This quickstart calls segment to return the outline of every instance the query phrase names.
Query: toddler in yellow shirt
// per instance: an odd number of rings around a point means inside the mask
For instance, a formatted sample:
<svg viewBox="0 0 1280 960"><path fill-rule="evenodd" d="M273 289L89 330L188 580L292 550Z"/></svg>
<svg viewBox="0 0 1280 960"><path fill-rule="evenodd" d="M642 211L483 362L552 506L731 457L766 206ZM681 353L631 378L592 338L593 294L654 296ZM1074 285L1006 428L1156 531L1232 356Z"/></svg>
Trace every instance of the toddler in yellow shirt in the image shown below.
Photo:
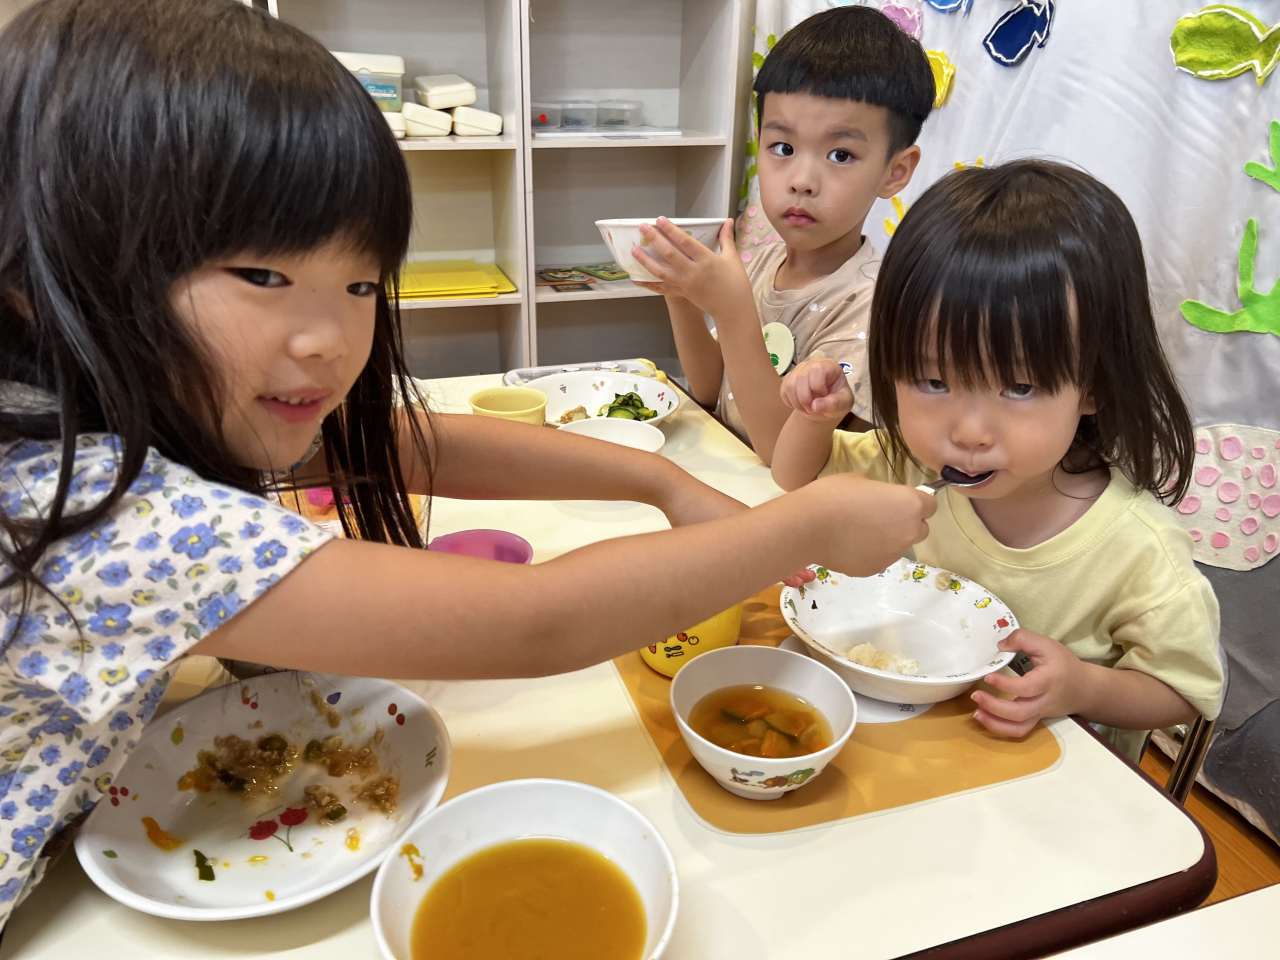
<svg viewBox="0 0 1280 960"><path fill-rule="evenodd" d="M1027 654L1033 668L1023 676L991 675L987 683L1013 700L975 690L976 719L996 735L1022 737L1041 719L1076 714L1107 729L1114 743L1136 760L1149 729L1218 715L1225 680L1218 644L1219 610L1212 588L1192 562L1192 543L1165 505L1181 498L1192 475L1193 425L1156 335L1139 233L1116 194L1082 171L1046 161L1027 160L953 172L927 190L904 218L884 258L872 306L868 361L879 432L854 434L834 430L854 401L840 367L826 358L804 362L785 379L780 394L792 411L774 451L773 477L785 489L794 489L825 473L847 472L912 485L955 471L973 485L942 488L928 538L915 547L916 558L978 581L1008 603L1023 626L1000 645Z"/></svg>

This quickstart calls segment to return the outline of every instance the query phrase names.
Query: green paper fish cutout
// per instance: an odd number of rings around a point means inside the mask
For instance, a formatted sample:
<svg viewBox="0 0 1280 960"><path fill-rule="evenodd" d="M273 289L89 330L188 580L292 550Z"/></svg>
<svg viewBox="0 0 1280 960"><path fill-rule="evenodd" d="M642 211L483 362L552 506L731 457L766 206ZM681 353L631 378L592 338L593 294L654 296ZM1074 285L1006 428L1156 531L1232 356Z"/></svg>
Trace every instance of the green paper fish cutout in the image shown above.
<svg viewBox="0 0 1280 960"><path fill-rule="evenodd" d="M1261 85L1280 59L1280 24L1269 28L1255 16L1237 7L1214 4L1177 20L1169 40L1177 67L1202 79L1220 80L1234 77L1250 69L1255 72L1257 83Z"/></svg>

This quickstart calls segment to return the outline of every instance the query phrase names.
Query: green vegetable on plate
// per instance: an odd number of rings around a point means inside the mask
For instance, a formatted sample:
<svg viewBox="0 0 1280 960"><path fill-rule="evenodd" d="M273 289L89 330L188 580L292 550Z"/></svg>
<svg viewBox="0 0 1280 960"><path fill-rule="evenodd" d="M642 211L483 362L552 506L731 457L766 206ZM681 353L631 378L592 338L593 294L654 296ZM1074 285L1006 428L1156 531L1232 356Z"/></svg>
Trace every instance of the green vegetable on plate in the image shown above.
<svg viewBox="0 0 1280 960"><path fill-rule="evenodd" d="M629 392L625 394L615 394L615 401L601 406L598 416L609 418L637 420L644 421L656 417L656 412L644 406L644 401L637 393Z"/></svg>

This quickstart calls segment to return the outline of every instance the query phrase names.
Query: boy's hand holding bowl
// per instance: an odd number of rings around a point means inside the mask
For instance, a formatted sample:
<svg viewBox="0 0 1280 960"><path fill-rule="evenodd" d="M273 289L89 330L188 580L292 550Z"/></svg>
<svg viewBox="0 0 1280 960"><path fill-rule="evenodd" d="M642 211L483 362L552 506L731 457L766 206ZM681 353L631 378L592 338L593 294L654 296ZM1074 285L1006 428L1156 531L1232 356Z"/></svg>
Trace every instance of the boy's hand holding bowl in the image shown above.
<svg viewBox="0 0 1280 960"><path fill-rule="evenodd" d="M659 217L655 225L643 224L638 228L649 249L634 245L629 253L649 274L659 278L659 282L634 281L639 285L670 298L682 297L704 312L719 316L739 313L739 306L755 315L755 305L750 283L736 249L733 220L725 220L718 233L719 251L714 251L685 232L668 218ZM654 257L651 251L656 251L661 257Z"/></svg>

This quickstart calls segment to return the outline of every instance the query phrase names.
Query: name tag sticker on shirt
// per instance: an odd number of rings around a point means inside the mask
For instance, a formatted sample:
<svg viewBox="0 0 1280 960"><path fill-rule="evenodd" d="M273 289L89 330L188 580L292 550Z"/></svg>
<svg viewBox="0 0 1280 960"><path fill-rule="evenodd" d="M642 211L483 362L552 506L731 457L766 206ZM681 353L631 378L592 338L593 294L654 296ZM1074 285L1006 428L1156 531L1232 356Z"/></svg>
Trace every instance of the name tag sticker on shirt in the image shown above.
<svg viewBox="0 0 1280 960"><path fill-rule="evenodd" d="M761 329L772 364L780 377L790 368L795 356L795 343L793 334L787 326L779 322L771 322Z"/></svg>

